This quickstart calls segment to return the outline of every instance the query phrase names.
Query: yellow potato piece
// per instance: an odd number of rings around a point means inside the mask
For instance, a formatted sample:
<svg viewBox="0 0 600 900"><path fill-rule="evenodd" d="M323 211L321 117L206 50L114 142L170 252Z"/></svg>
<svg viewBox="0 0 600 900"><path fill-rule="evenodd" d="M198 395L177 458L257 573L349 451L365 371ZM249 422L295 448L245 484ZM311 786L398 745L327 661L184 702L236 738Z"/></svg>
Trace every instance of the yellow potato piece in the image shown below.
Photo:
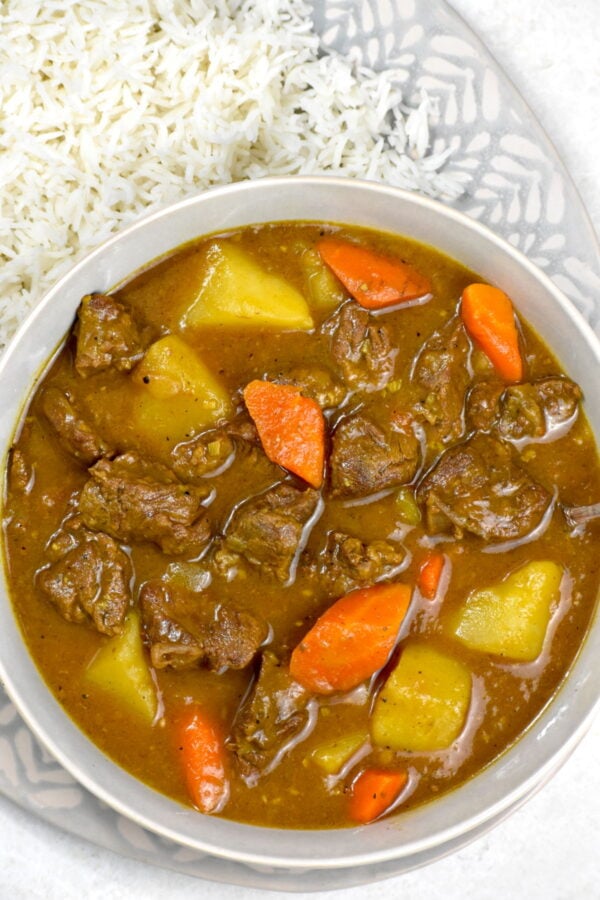
<svg viewBox="0 0 600 900"><path fill-rule="evenodd" d="M157 709L156 690L143 651L140 629L139 615L132 611L128 617L122 634L110 639L95 655L85 671L85 679L90 683L113 695L113 697L150 722L154 719Z"/></svg>
<svg viewBox="0 0 600 900"><path fill-rule="evenodd" d="M502 583L474 591L468 596L462 607L452 620L452 632L464 643L472 649L520 661L532 661L538 657L542 649L553 607L558 603L563 570L561 566L551 561L535 561L527 564L513 573Z"/></svg>
<svg viewBox="0 0 600 900"><path fill-rule="evenodd" d="M313 761L328 774L332 775L337 774L359 748L367 742L368 736L364 731L342 736L319 746L311 754Z"/></svg>
<svg viewBox="0 0 600 900"><path fill-rule="evenodd" d="M327 266L323 262L318 252L313 249L306 249L301 256L300 261L305 274L307 293L315 306L326 310L335 309L347 296L340 282Z"/></svg>
<svg viewBox="0 0 600 900"><path fill-rule="evenodd" d="M462 663L426 644L412 643L405 646L398 662L377 698L371 721L372 740L378 746L400 751L427 752L445 749L451 745L462 731L470 705L472 681L470 670Z"/></svg>
<svg viewBox="0 0 600 900"><path fill-rule="evenodd" d="M157 341L148 348L144 357L130 377L136 388L137 397L134 403L134 416L137 427L151 440L172 446L231 414L231 404L228 394L202 361L194 349L178 336L170 335Z"/></svg>
<svg viewBox="0 0 600 900"><path fill-rule="evenodd" d="M310 330L313 326L313 321L307 304L301 293L285 280L264 270L240 248L229 244L215 242L207 252L207 273L196 299L184 315L181 324L183 328L192 329L207 325L240 325L266 327L275 327L282 330Z"/></svg>

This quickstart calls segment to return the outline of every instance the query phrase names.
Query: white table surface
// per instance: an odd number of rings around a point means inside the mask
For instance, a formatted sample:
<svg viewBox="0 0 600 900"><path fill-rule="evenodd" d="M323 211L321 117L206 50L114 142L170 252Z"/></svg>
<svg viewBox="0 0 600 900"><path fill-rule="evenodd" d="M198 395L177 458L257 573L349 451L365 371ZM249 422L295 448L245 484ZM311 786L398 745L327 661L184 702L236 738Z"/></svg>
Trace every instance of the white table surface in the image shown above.
<svg viewBox="0 0 600 900"><path fill-rule="evenodd" d="M351 900L391 900L402 896L403 900L496 900L501 897L513 900L600 900L600 722L598 718L590 733L551 783L495 830L455 855L408 875L366 887L344 890L336 895ZM600 0L452 0L453 5L479 34L523 94L553 140L581 192L598 233L600 229ZM34 898L48 900L140 898L149 899L201 897L205 900L255 900L265 892L208 883L125 859L50 827L0 796L0 900ZM325 894L301 895L319 898Z"/></svg>

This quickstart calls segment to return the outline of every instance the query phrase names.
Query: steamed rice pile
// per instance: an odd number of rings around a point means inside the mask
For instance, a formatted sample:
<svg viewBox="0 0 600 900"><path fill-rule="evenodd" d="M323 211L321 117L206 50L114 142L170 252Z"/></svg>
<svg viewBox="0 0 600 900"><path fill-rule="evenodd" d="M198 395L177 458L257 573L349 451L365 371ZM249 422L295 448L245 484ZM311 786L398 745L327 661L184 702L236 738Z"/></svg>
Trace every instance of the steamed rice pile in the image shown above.
<svg viewBox="0 0 600 900"><path fill-rule="evenodd" d="M5 0L0 6L0 348L45 290L84 253L141 214L216 184L277 174L340 173L372 179L434 195L454 196L460 192L459 180L442 172L445 154L427 155L432 104L426 96L415 109L405 110L394 72L374 73L332 53L323 54L311 23L311 5L303 0L117 0L83 0L74 4L59 0Z"/></svg>

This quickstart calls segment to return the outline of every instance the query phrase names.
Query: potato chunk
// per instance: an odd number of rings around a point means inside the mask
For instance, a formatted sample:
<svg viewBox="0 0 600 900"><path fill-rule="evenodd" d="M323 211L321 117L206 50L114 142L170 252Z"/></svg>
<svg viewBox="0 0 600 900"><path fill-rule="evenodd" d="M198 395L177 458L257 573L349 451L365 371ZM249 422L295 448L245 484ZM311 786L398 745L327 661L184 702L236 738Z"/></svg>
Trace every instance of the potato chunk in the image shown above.
<svg viewBox="0 0 600 900"><path fill-rule="evenodd" d="M542 649L553 607L558 604L563 568L552 561L535 561L527 564L516 571L503 582L486 588L473 591L467 598L458 613L452 618L452 632L464 643L472 649L520 661L532 661L538 657Z"/></svg>
<svg viewBox="0 0 600 900"><path fill-rule="evenodd" d="M264 270L240 248L226 243L215 242L207 252L208 267L206 276L196 299L184 315L181 323L184 328L194 329L204 325L228 325L244 323L249 326L267 327L272 326L282 330L310 330L313 326L313 321L307 304L302 295L290 284L281 278Z"/></svg>
<svg viewBox="0 0 600 900"><path fill-rule="evenodd" d="M342 735L335 739L320 745L312 752L311 757L316 764L327 774L332 775L338 774L343 767L358 750L368 742L368 735L363 732L354 732L346 735Z"/></svg>
<svg viewBox="0 0 600 900"><path fill-rule="evenodd" d="M455 741L464 726L471 699L471 673L465 665L424 643L409 643L404 648L397 664L377 698L371 721L372 740L376 745L401 751L426 752L445 749Z"/></svg>
<svg viewBox="0 0 600 900"><path fill-rule="evenodd" d="M134 408L134 415L138 426L150 439L168 440L171 446L232 414L230 400L225 390L190 346L178 336L171 335L154 342L130 377L137 388L137 398Z"/></svg>
<svg viewBox="0 0 600 900"><path fill-rule="evenodd" d="M154 719L157 709L157 701L156 690L143 651L138 613L131 612L128 617L123 632L110 640L96 653L85 671L85 679L103 690L150 722Z"/></svg>
<svg viewBox="0 0 600 900"><path fill-rule="evenodd" d="M316 307L326 311L336 309L348 296L338 279L323 262L318 252L313 249L305 249L300 258L300 262L306 278L306 288L309 296Z"/></svg>

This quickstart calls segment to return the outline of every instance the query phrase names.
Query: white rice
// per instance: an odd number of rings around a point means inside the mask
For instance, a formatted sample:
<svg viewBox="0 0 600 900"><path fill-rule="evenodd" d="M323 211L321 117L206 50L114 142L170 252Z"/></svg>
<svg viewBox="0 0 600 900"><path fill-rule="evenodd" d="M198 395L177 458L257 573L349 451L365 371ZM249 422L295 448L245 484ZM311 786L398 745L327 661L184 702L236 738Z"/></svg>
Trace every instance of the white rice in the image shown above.
<svg viewBox="0 0 600 900"><path fill-rule="evenodd" d="M5 0L0 6L0 348L46 289L84 253L141 214L216 184L277 174L338 173L372 179L438 196L455 196L462 190L459 178L441 171L447 155L427 155L429 127L436 105L425 95L416 109L406 110L394 71L374 73L332 53L322 54L311 20L311 4L302 0L163 0L44 0Z"/></svg>

